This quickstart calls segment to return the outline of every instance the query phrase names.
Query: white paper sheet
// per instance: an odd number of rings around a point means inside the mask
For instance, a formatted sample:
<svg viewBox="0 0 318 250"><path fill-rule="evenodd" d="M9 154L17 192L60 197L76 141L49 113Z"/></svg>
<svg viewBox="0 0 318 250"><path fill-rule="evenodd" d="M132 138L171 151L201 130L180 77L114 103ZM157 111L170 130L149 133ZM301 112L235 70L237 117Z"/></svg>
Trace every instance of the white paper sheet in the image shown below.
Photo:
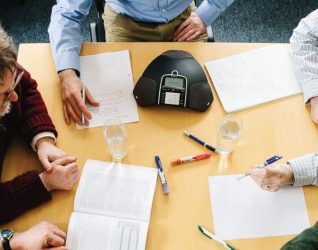
<svg viewBox="0 0 318 250"><path fill-rule="evenodd" d="M205 65L212 80L225 111L230 112L236 111L274 100L293 95L301 92L300 84L298 84L292 68L290 57L288 50L284 45L275 45L247 52L221 59L208 62Z"/></svg>
<svg viewBox="0 0 318 250"><path fill-rule="evenodd" d="M89 128L96 127L104 125L107 120L112 119L119 119L123 122L126 123L139 121L137 106L133 96L133 90L134 86L133 82L131 66L130 62L129 51L125 50L126 51L112 52L89 56L80 56L81 79L95 99L101 103L97 108L89 105L87 106L93 117L90 121ZM77 125L77 129L86 127Z"/></svg>
<svg viewBox="0 0 318 250"><path fill-rule="evenodd" d="M209 186L212 212L214 224L214 229L216 234L225 240L265 237L297 234L310 226L303 190L303 188L295 188L289 187L281 189L277 192L268 192L258 187L251 178L247 177L239 181L236 179L241 175L229 175L225 176L209 176Z"/></svg>

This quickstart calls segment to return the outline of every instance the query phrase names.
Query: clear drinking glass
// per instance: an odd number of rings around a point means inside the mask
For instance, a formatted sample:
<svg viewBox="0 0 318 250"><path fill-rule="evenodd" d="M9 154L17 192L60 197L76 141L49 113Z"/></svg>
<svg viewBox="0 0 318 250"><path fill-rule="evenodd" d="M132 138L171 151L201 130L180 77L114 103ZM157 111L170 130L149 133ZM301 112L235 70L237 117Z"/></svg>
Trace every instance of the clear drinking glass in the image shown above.
<svg viewBox="0 0 318 250"><path fill-rule="evenodd" d="M123 159L127 154L128 152L127 147L127 143L126 141L127 137L123 122L120 120L116 119L112 119L107 121L103 127L103 132L106 143L113 160L116 161Z"/></svg>
<svg viewBox="0 0 318 250"><path fill-rule="evenodd" d="M239 139L241 133L243 128L243 122L241 118L237 116L232 115L228 115L222 118L219 130L217 141L217 145L223 155L227 155L233 151L234 147Z"/></svg>

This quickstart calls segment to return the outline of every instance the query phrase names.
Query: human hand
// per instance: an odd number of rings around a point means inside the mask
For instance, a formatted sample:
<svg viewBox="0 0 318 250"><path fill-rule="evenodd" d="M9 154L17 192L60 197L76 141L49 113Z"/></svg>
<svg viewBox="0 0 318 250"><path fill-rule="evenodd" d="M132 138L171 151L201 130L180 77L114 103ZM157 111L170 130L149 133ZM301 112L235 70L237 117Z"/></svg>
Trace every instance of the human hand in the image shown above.
<svg viewBox="0 0 318 250"><path fill-rule="evenodd" d="M312 119L317 125L318 123L318 96L316 97L314 97L310 99L311 107L311 113Z"/></svg>
<svg viewBox="0 0 318 250"><path fill-rule="evenodd" d="M79 168L76 162L66 163L70 161L70 157L66 155L66 157L58 159L52 163L53 167L51 174L45 171L43 172L39 175L44 185L49 192L53 190L71 190L75 183L79 178L80 174Z"/></svg>
<svg viewBox="0 0 318 250"><path fill-rule="evenodd" d="M92 118L92 117L85 104L82 97L81 93L83 84L76 74L73 69L66 69L59 73L59 79L60 77L62 96L64 117L67 124L70 124L72 120L78 124L82 124L82 118L81 120L82 112L85 116L85 125L88 125L88 120ZM99 104L92 96L87 88L85 88L85 95L86 99L89 104L94 106L98 106Z"/></svg>
<svg viewBox="0 0 318 250"><path fill-rule="evenodd" d="M185 41L189 41L193 40L199 36L206 31L206 28L204 24L200 18L199 18L195 12L192 12L190 16L182 23L178 26L174 34L174 36L173 41L177 41L180 42Z"/></svg>
<svg viewBox="0 0 318 250"><path fill-rule="evenodd" d="M252 168L250 171L251 177L256 183L258 185L263 189L273 192L275 192L281 188L282 187L293 184L294 180L294 176L293 171L290 165L288 164L275 164L277 165L268 166L264 168L259 169L257 168Z"/></svg>
<svg viewBox="0 0 318 250"><path fill-rule="evenodd" d="M36 142L35 146L37 150L38 157L42 165L47 172L52 172L52 162L56 161L58 159L68 157L66 158L70 161L64 164L67 164L73 162L75 162L77 158L75 156L71 156L67 157L68 155L68 154L54 145L54 142L52 138L48 137L44 137L40 139Z"/></svg>
<svg viewBox="0 0 318 250"><path fill-rule="evenodd" d="M42 222L32 227L26 231L21 233L14 233L12 238L10 241L10 246L12 250L44 250L48 249L59 250L68 250L65 246L66 234L60 229L56 226L50 223L46 222Z"/></svg>

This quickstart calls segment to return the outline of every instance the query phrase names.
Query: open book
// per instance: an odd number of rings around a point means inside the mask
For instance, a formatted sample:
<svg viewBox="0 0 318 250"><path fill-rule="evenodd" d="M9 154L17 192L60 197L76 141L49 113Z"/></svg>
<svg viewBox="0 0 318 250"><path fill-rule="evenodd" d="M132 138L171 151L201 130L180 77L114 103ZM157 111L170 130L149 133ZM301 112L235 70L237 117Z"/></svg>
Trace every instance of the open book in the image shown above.
<svg viewBox="0 0 318 250"><path fill-rule="evenodd" d="M145 249L151 210L158 172L156 168L151 168L106 162L91 160L87 160L82 174L75 198L74 207L74 211L71 216L68 229L66 246L70 250L140 250Z"/></svg>

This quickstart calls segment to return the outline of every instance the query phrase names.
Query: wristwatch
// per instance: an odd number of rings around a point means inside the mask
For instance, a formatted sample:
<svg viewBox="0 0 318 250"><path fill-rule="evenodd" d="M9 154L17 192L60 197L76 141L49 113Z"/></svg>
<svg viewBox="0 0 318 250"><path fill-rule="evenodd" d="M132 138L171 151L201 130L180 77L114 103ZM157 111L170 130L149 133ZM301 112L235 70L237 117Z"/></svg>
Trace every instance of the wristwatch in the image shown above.
<svg viewBox="0 0 318 250"><path fill-rule="evenodd" d="M9 243L12 237L13 237L14 231L9 229L4 229L6 230L2 230L0 234L0 240L2 244L2 246L4 250L11 250L10 243Z"/></svg>

